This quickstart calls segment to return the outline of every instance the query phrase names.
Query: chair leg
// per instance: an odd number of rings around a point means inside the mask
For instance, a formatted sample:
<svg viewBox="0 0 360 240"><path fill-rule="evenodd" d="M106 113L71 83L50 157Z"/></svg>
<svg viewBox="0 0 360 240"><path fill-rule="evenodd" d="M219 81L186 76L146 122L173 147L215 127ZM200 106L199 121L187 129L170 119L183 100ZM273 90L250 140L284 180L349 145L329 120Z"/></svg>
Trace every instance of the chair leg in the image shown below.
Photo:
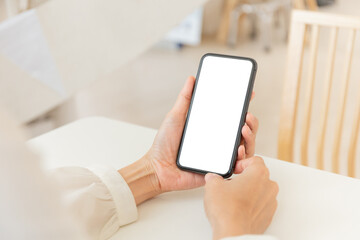
<svg viewBox="0 0 360 240"><path fill-rule="evenodd" d="M218 29L217 36L217 40L221 43L225 43L227 39L227 37L229 33L229 25L231 14L231 12L235 9L237 4L238 4L238 0L228 0L224 1L224 7L222 15L222 18Z"/></svg>
<svg viewBox="0 0 360 240"><path fill-rule="evenodd" d="M261 23L262 33L262 38L264 49L265 52L269 52L271 50L272 32L273 14L273 12L263 11L261 11L259 15Z"/></svg>
<svg viewBox="0 0 360 240"><path fill-rule="evenodd" d="M250 36L251 40L257 39L256 38L258 34L257 29L257 24L258 20L256 15L254 14L250 14L249 17L250 17L250 21L251 27Z"/></svg>
<svg viewBox="0 0 360 240"><path fill-rule="evenodd" d="M292 6L290 2L288 5L284 6L283 11L284 27L285 32L284 37L284 41L287 42L290 28L291 14L291 12Z"/></svg>
<svg viewBox="0 0 360 240"><path fill-rule="evenodd" d="M241 15L242 15L242 11L238 9L234 9L236 10L232 11L230 16L229 31L227 41L228 46L233 47L235 47L237 42L238 30L239 26L238 25L238 21Z"/></svg>

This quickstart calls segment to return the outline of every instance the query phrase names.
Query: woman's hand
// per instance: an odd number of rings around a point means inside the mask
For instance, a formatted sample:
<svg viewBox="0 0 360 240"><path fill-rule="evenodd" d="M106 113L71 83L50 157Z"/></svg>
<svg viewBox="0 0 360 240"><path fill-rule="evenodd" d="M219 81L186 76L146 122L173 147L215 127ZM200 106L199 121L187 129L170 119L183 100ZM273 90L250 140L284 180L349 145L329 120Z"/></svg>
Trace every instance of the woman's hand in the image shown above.
<svg viewBox="0 0 360 240"><path fill-rule="evenodd" d="M169 191L189 189L201 186L205 184L204 175L183 171L178 168L176 164L177 155L187 114L189 107L195 82L195 77L189 77L180 93L172 110L168 113L161 126L155 138L153 145L145 155L138 161L118 171L125 179L134 195L137 204L138 204L160 193ZM246 117L246 123L242 130L242 141L238 151L238 157L234 172L239 174L241 170L240 160L253 156L255 151L255 140L258 127L258 120L252 114L248 113Z"/></svg>
<svg viewBox="0 0 360 240"><path fill-rule="evenodd" d="M145 157L152 163L159 181L159 186L162 192L177 190L189 189L201 186L205 184L204 175L183 171L178 168L176 164L177 155L190 103L195 82L195 77L189 77L180 93L174 106L170 112L168 113L159 130L151 148ZM255 139L258 128L258 121L253 115L249 113L246 118L246 124L242 130L243 140L241 145L238 150L238 161L250 157L254 155L255 149ZM237 162L235 173L239 173L239 166Z"/></svg>
<svg viewBox="0 0 360 240"><path fill-rule="evenodd" d="M238 165L238 170L243 173L229 180L224 180L221 176L214 174L207 174L205 178L206 179L204 203L206 213L213 230L213 238L218 239L226 237L248 234L261 234L266 230L270 223L277 207L276 197L278 192L278 185L269 179L269 172L265 165L263 160L259 157L254 157L240 161Z"/></svg>

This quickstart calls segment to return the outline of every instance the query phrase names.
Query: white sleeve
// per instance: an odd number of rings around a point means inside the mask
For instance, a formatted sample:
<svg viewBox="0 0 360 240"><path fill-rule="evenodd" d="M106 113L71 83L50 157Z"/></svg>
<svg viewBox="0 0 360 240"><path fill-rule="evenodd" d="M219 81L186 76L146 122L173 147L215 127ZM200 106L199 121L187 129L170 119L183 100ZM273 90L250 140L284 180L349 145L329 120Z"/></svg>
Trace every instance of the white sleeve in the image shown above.
<svg viewBox="0 0 360 240"><path fill-rule="evenodd" d="M241 235L243 236L229 237L221 239L222 240L277 240L277 238L271 236L265 235Z"/></svg>
<svg viewBox="0 0 360 240"><path fill-rule="evenodd" d="M56 240L69 239L80 240L89 239L84 230L82 223L78 222L66 208L62 204L60 191L44 173L40 167L40 163L34 154L28 151L24 143L25 138L16 124L5 114L0 111L0 216L0 239L34 239L45 240L49 239Z"/></svg>
<svg viewBox="0 0 360 240"><path fill-rule="evenodd" d="M80 222L84 223L87 233L94 238L99 239L106 239L112 236L118 230L120 226L136 221L137 217L137 207L132 193L127 184L120 174L114 169L102 166L98 166L91 168L71 167L67 167L56 169L51 173L51 177L55 179L63 194L65 203L72 213L74 213Z"/></svg>
<svg viewBox="0 0 360 240"><path fill-rule="evenodd" d="M24 143L24 137L18 126L0 110L0 239L32 239L45 240L50 239L55 240L70 239L74 240L95 239L106 239L116 232L120 226L136 220L137 212L135 201L129 187L119 173L114 169L99 167L92 170L78 167L72 167L56 169L53 173L46 175L41 167L39 159L27 149Z"/></svg>

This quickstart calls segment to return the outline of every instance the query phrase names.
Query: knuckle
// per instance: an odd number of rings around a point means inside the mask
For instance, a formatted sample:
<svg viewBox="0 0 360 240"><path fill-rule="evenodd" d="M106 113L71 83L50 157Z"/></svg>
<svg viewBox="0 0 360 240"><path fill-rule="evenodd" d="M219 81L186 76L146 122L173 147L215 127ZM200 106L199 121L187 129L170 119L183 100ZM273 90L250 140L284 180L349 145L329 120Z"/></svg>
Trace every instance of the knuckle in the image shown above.
<svg viewBox="0 0 360 240"><path fill-rule="evenodd" d="M256 138L256 133L254 131L250 131L251 133L250 132L251 141L254 142L255 142Z"/></svg>
<svg viewBox="0 0 360 240"><path fill-rule="evenodd" d="M246 131L247 135L251 138L249 139L254 139L255 136L253 131L252 130L249 125L246 125L246 129L247 127Z"/></svg>
<svg viewBox="0 0 360 240"><path fill-rule="evenodd" d="M277 182L273 181L271 181L272 188L276 195L277 195L279 191L279 187Z"/></svg>
<svg viewBox="0 0 360 240"><path fill-rule="evenodd" d="M269 169L265 166L263 168L263 174L266 179L268 179L270 175Z"/></svg>
<svg viewBox="0 0 360 240"><path fill-rule="evenodd" d="M253 157L248 160L249 161L249 165L253 165L256 161L255 162L255 157Z"/></svg>
<svg viewBox="0 0 360 240"><path fill-rule="evenodd" d="M258 176L261 177L263 178L261 179L268 179L269 177L269 171L266 166L262 164L258 164L257 167L256 171Z"/></svg>
<svg viewBox="0 0 360 240"><path fill-rule="evenodd" d="M187 93L181 92L181 97L185 99L186 101L190 101L191 99L191 94Z"/></svg>
<svg viewBox="0 0 360 240"><path fill-rule="evenodd" d="M254 164L256 162L257 163L265 166L264 160L260 157L258 156L254 156L253 158Z"/></svg>

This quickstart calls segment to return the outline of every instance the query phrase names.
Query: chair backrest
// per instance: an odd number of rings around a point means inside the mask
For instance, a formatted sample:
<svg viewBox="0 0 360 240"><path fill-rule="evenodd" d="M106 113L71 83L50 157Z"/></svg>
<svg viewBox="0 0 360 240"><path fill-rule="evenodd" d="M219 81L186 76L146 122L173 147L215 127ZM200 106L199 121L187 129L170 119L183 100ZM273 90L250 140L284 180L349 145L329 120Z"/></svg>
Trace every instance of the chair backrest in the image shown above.
<svg viewBox="0 0 360 240"><path fill-rule="evenodd" d="M278 142L278 158L283 160L294 161L294 149L297 138L301 143L299 149L301 162L304 166L309 164L309 142L314 141L316 167L324 170L324 155L330 152L325 150L325 145L331 147L331 166L333 172L339 173L339 159L347 159L340 152L340 147L344 142L342 138L345 121L345 112L351 115L349 120L351 127L347 139L349 144L341 149L346 149L348 161L347 166L347 175L355 177L355 160L360 121L360 80L350 81L350 76L357 30L360 30L360 17L344 16L310 11L294 10L292 16L288 52L287 66L284 85L283 100L280 119ZM325 40L325 44L321 44L322 50L325 50L324 60L318 65L319 59L318 53L324 53L319 51L319 33L320 29L327 31L329 37ZM319 89L314 92L314 85L318 86L319 74L316 70L320 65L323 69L323 76ZM344 34L344 49L339 53L339 31ZM329 109L335 109L333 115L335 120L333 125L329 131ZM353 101L348 101L349 89L356 92ZM316 102L319 110L314 113L313 106L319 95L320 101ZM339 77L334 76L334 68L339 68ZM324 144L329 141L329 133L333 133L333 138L330 144ZM317 126L316 131L310 130L313 124ZM308 40L305 33L308 28L310 33ZM297 125L301 126L300 135L296 129ZM303 99L300 110L299 103L300 96ZM315 132L318 137L309 137ZM304 60L304 52L308 59ZM301 110L301 114L297 114Z"/></svg>

